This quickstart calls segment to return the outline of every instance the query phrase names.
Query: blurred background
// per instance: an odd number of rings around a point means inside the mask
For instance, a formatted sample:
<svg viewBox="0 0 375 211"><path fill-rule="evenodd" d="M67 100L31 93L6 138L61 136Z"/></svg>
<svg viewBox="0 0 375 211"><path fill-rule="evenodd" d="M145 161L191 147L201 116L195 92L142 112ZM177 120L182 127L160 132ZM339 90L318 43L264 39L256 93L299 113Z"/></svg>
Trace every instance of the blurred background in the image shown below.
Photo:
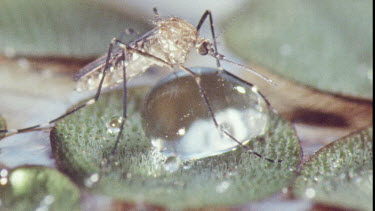
<svg viewBox="0 0 375 211"><path fill-rule="evenodd" d="M0 113L9 128L20 128L48 121L63 113L74 104L93 93L74 93L75 83L70 79L81 67L105 52L111 39L130 27L142 34L152 28L153 13L151 8L156 7L162 17L181 17L196 26L204 11L209 8L212 12L219 48L219 52L231 60L245 65L267 76L276 82L278 86L272 86L248 72L232 65L223 66L229 71L256 85L279 114L292 123L296 130L306 159L323 146L348 134L372 124L373 78L372 1L300 1L296 0L284 1L239 1L209 0L196 2L186 1L154 1L150 0L136 1L107 0L99 1L69 0L61 1L21 0L17 1L3 0L0 5ZM0 165L11 167L27 164L38 164L55 167L54 160L50 157L49 130L31 132L7 137L0 142ZM215 59L194 55L187 63L187 67L200 66L215 67ZM137 80L133 84L153 84L166 72L161 70L159 75L157 71ZM211 39L208 22L203 27L200 35Z"/></svg>

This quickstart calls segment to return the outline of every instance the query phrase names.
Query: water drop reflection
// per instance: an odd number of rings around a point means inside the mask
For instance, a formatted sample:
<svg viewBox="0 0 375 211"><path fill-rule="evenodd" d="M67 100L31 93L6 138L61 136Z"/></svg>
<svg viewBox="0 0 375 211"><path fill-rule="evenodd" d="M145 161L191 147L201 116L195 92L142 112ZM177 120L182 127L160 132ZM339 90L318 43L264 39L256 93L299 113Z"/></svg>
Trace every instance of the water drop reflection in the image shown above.
<svg viewBox="0 0 375 211"><path fill-rule="evenodd" d="M220 131L220 129L216 128L204 100L201 95L197 85L193 78L185 72L180 71L168 76L151 90L146 99L143 114L143 127L147 136L156 148L167 157L173 156L177 156L182 160L198 159L223 153L236 148L238 144ZM228 73L224 72L219 72L215 69L209 68L194 68L193 71L201 76L201 83L212 109L219 126L245 145L251 138L264 134L267 129L269 120L269 105L255 87Z"/></svg>
<svg viewBox="0 0 375 211"><path fill-rule="evenodd" d="M170 157L169 157L165 160L164 164L164 168L167 172L171 173L175 172L179 169L181 165L181 161L178 157L172 156Z"/></svg>
<svg viewBox="0 0 375 211"><path fill-rule="evenodd" d="M98 173L95 173L91 175L87 178L85 178L84 183L85 186L89 188L94 187L92 186L98 182L100 178Z"/></svg>
<svg viewBox="0 0 375 211"><path fill-rule="evenodd" d="M118 116L114 116L116 117L112 117L111 119L107 124L106 122L107 132L111 134L118 133L120 130L121 124L123 120L123 118Z"/></svg>

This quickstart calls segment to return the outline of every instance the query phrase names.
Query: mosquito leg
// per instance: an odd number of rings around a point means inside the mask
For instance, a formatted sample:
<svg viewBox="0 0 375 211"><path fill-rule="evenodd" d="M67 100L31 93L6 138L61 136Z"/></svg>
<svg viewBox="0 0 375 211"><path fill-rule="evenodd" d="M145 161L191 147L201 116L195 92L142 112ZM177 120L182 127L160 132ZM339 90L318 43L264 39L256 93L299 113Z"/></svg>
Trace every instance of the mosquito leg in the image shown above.
<svg viewBox="0 0 375 211"><path fill-rule="evenodd" d="M119 40L115 40L115 43L121 48L131 53L136 53L145 57L148 58L152 59L159 62L165 66L169 68L173 69L174 65L169 62L166 61L158 57L148 53L135 48L133 48L127 45L121 41Z"/></svg>
<svg viewBox="0 0 375 211"><path fill-rule="evenodd" d="M218 54L217 46L217 42L215 34L214 26L213 21L212 14L210 10L206 10L202 16L196 28L198 32L205 21L209 16L210 26L213 42L214 48L214 52L211 52L210 55L214 57L216 59L217 67L219 70L223 70L223 69L220 64L220 61L223 61L239 66L244 69L247 70L261 78L269 83L270 83L275 86L276 86L276 83L270 79L263 75L247 67L237 63L231 61L227 59L222 55L219 52Z"/></svg>
<svg viewBox="0 0 375 211"><path fill-rule="evenodd" d="M214 123L215 127L219 128L222 132L234 141L243 148L250 154L253 154L270 162L275 162L274 160L267 158L264 157L258 153L253 151L248 147L244 145L222 128L219 126L216 119L210 104L202 86L201 87L200 77L189 69L183 66L184 65L179 65L179 68L187 72L194 78L207 107ZM118 40L116 40L116 44L121 48L130 52L134 52L146 57L149 58L153 59L161 63L170 68L174 68L172 64L157 57L142 51L130 47ZM276 161L281 163L281 160Z"/></svg>
<svg viewBox="0 0 375 211"><path fill-rule="evenodd" d="M256 152L255 152L248 147L249 146L244 145L234 137L228 132L224 129L219 126L216 119L211 106L206 95L204 90L201 84L201 78L195 73L189 69L181 65L180 64L180 68L185 71L189 73L194 79L198 87L202 97L204 100L209 112L212 119L216 127L217 128L231 139L234 141L243 148L250 154L253 154L260 158L264 159L270 162L275 162L275 160L270 159L263 156ZM277 160L277 162L281 162L281 160Z"/></svg>
<svg viewBox="0 0 375 211"><path fill-rule="evenodd" d="M69 115L87 106L95 103L98 99L101 93L102 85L103 84L106 73L109 67L111 55L116 39L114 38L111 42L109 46L105 65L103 71L102 77L99 84L97 91L94 97L90 99L83 104L77 107L76 107L62 115L46 123L40 124L25 128L19 129L12 129L0 130L0 133L20 133L28 131L33 129L37 129L47 127L51 124L54 123L59 120L64 118Z"/></svg>
<svg viewBox="0 0 375 211"><path fill-rule="evenodd" d="M209 51L209 55L210 55L218 60L224 61L237 66L247 71L248 71L264 80L269 83L273 85L273 86L277 86L277 84L271 79L263 75L248 67L238 63L232 61L225 58L225 56L217 53L210 53Z"/></svg>
<svg viewBox="0 0 375 211"><path fill-rule="evenodd" d="M206 10L202 16L196 28L199 33L199 31L202 25L208 16L209 18L210 24L210 28L212 36L212 37L214 44L214 49L216 54L218 54L217 45L216 37L215 34L213 21L212 14L210 10ZM216 59L217 67L217 68L221 70L222 69L220 63L220 59L216 58L214 59Z"/></svg>
<svg viewBox="0 0 375 211"><path fill-rule="evenodd" d="M237 76L225 70L222 71L226 73L225 74L229 75L234 78L236 78L236 80L238 80L250 86L255 88L256 91L257 89L257 94L259 94L265 101L268 106L270 106L270 103L266 97L260 92L258 90L256 87L256 86L249 82L240 78Z"/></svg>
<svg viewBox="0 0 375 211"><path fill-rule="evenodd" d="M272 80L253 70L247 67L237 63L231 61L227 59L222 55L219 53L218 52L217 46L217 42L215 34L214 26L213 21L212 14L210 10L206 10L202 16L196 28L197 30L198 31L199 31L205 20L209 17L210 25L211 32L214 46L214 52L209 54L212 56L216 59L217 67L219 70L223 70L223 69L220 64L220 61L225 61L232 64L236 65L251 72L264 80L276 86L276 83L272 81Z"/></svg>
<svg viewBox="0 0 375 211"><path fill-rule="evenodd" d="M115 153L117 149L121 136L122 132L124 128L124 124L127 117L127 96L126 77L126 67L125 63L126 59L125 55L125 51L126 50L122 49L122 54L121 58L123 66L123 79L124 77L123 84L123 110L122 119L120 127L120 130L117 136L115 144L111 152L112 157Z"/></svg>

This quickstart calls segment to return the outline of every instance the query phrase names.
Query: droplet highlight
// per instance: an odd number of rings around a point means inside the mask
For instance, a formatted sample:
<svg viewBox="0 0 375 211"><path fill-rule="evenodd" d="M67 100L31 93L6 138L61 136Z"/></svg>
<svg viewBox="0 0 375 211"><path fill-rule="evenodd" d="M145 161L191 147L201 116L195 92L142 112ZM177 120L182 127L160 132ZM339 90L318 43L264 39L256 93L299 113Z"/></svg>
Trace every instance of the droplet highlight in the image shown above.
<svg viewBox="0 0 375 211"><path fill-rule="evenodd" d="M84 185L89 188L93 187L93 185L97 183L99 181L100 177L98 173L94 173L84 180Z"/></svg>
<svg viewBox="0 0 375 211"><path fill-rule="evenodd" d="M116 117L112 117L110 121L106 123L107 132L111 134L119 133L122 121L123 121L123 118L122 117L114 116Z"/></svg>
<svg viewBox="0 0 375 211"><path fill-rule="evenodd" d="M316 190L312 188L308 188L305 190L305 194L307 198L314 198L316 193L315 191Z"/></svg>

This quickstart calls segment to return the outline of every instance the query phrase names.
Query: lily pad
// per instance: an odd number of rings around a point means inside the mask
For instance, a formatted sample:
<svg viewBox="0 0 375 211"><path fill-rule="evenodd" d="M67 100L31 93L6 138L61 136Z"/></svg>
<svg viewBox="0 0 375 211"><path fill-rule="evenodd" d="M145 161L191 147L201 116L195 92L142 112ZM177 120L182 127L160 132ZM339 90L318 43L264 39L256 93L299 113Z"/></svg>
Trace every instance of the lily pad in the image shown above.
<svg viewBox="0 0 375 211"><path fill-rule="evenodd" d="M372 23L372 1L368 0L364 1L303 1L293 0L291 1L253 1L233 15L237 17L235 23L231 23L225 34L228 46L237 54L250 63L262 65L276 72L285 77L306 85L325 91L358 97L372 98L373 72Z"/></svg>
<svg viewBox="0 0 375 211"><path fill-rule="evenodd" d="M240 147L236 150L220 155L184 162L181 167L171 171L178 163L178 159L166 159L162 154L151 147L151 143L146 139L141 126L141 115L140 111L146 94L146 88L132 88L128 96L128 117L125 123L125 129L118 147L117 153L112 157L110 164L106 166L117 135L112 133L106 126L113 118L122 115L122 93L118 91L104 94L97 103L81 110L57 123L51 134L51 143L59 168L68 173L74 180L90 189L94 192L111 196L111 197L129 202L150 204L174 209L225 206L237 205L264 198L278 192L292 182L302 154L298 140L292 127L286 122L274 113L271 113L270 129L265 135L250 141L248 146L255 151L268 158L283 161L273 163L250 154Z"/></svg>
<svg viewBox="0 0 375 211"><path fill-rule="evenodd" d="M104 53L113 37L119 36L124 29L130 27L141 33L145 31L147 24L143 21L133 17L127 16L93 1L77 0L69 0L63 1L23 0L17 1L5 0L1 2L0 13L0 50L7 55L48 56L83 57L85 58L94 56ZM133 36L127 36L126 42L135 37Z"/></svg>
<svg viewBox="0 0 375 211"><path fill-rule="evenodd" d="M6 128L6 123L4 119L3 120L2 116L0 116L0 130L5 130ZM4 137L5 135L5 133L1 133L0 131L0 139Z"/></svg>
<svg viewBox="0 0 375 211"><path fill-rule="evenodd" d="M350 135L344 138L330 144L318 151L311 159L303 165L300 174L296 180L294 187L294 194L298 197L311 198L315 201L345 208L372 210L373 198L373 129L371 127Z"/></svg>
<svg viewBox="0 0 375 211"><path fill-rule="evenodd" d="M27 166L13 169L9 171L4 168L0 170L0 179L1 183L0 188L0 197L1 203L0 207L5 210L79 210L80 192L76 185L72 183L70 179L58 171L54 169L38 166Z"/></svg>

